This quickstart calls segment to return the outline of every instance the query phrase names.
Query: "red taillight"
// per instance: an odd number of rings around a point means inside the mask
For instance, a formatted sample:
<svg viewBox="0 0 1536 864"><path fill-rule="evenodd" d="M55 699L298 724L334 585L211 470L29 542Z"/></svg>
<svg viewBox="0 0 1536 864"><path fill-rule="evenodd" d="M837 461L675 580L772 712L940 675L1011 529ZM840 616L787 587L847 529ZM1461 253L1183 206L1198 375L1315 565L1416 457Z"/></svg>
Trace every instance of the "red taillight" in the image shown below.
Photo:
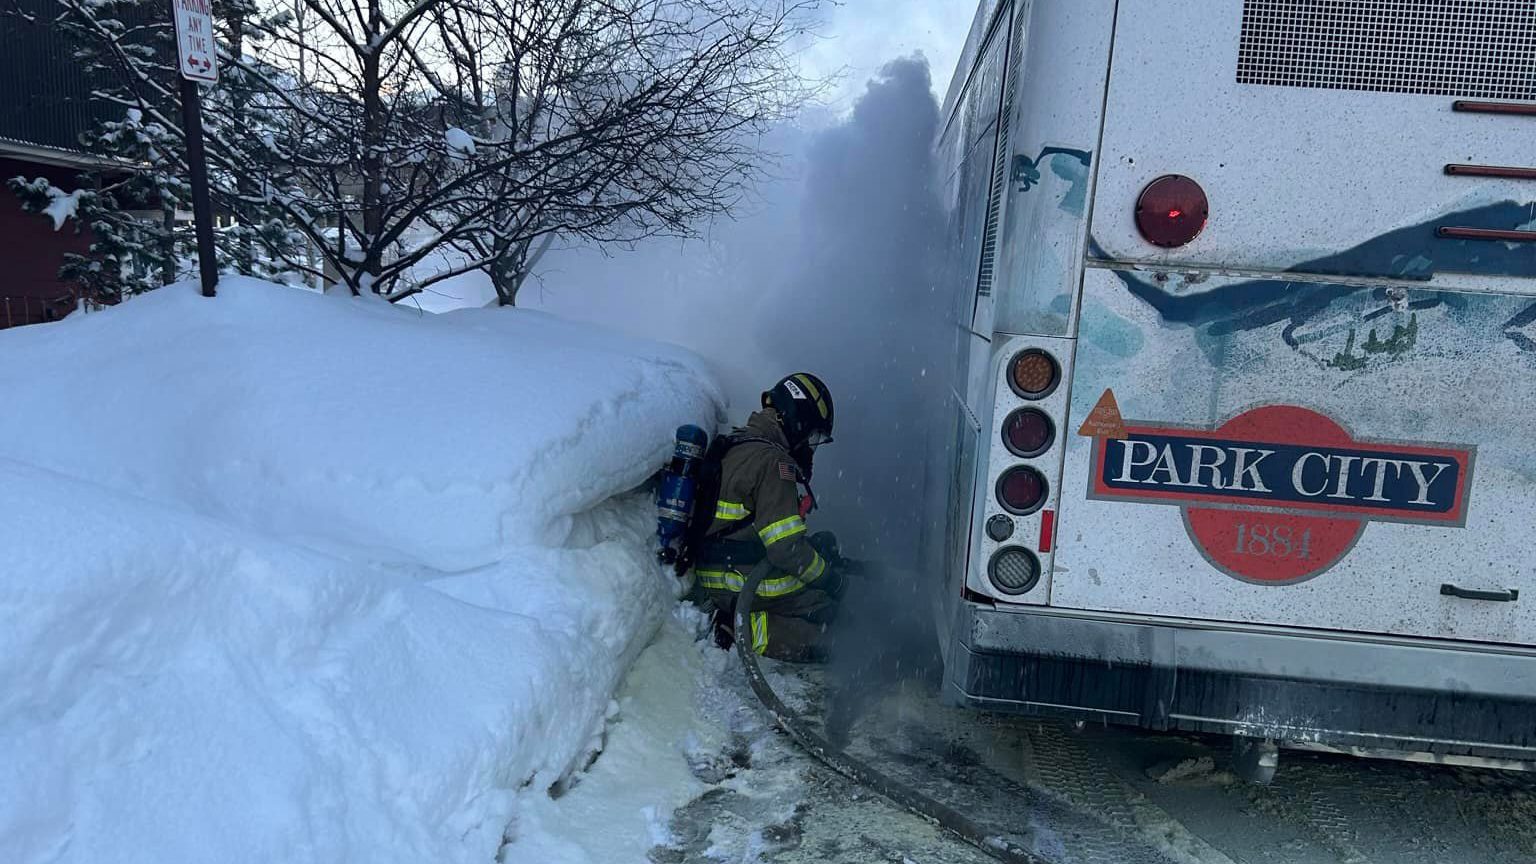
<svg viewBox="0 0 1536 864"><path fill-rule="evenodd" d="M999 501L1006 510L1017 515L1027 515L1036 511L1045 503L1048 487L1045 478L1039 471L1027 466L1016 466L1005 471L997 480L996 493Z"/></svg>
<svg viewBox="0 0 1536 864"><path fill-rule="evenodd" d="M1167 248L1183 246L1194 240L1205 227L1209 213L1208 201L1202 188L1191 178L1181 175L1167 175L1152 181L1141 193L1135 209L1135 221L1140 234L1151 244Z"/></svg>
<svg viewBox="0 0 1536 864"><path fill-rule="evenodd" d="M1028 407L1014 411L1003 423L1003 440L1007 448L1015 455L1022 458L1034 458L1049 450L1054 441L1055 432L1054 425L1048 415L1036 408Z"/></svg>
<svg viewBox="0 0 1536 864"><path fill-rule="evenodd" d="M1031 348L1020 352L1011 360L1008 375L1010 385L1016 394L1025 399L1038 400L1050 395L1058 385L1060 380L1060 367L1052 356L1041 349Z"/></svg>

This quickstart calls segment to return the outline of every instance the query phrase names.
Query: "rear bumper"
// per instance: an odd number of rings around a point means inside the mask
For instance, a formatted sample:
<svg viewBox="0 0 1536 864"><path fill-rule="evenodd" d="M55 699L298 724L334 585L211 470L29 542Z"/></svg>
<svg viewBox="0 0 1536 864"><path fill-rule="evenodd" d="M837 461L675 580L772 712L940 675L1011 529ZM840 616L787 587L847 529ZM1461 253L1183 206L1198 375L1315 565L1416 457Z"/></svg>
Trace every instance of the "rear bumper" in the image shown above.
<svg viewBox="0 0 1536 864"><path fill-rule="evenodd" d="M947 690L954 701L980 708L1087 716L1149 728L1239 734L1344 747L1381 748L1518 760L1536 760L1536 649L1408 639L1044 609L1007 609L961 604L957 642L949 653Z"/></svg>

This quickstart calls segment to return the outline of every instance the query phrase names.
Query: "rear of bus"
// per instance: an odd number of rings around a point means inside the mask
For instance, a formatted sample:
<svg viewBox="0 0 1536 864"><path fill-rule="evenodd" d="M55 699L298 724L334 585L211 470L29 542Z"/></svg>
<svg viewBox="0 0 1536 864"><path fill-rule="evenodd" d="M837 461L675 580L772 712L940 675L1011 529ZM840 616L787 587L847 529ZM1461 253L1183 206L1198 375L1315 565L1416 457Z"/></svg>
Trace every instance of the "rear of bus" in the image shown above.
<svg viewBox="0 0 1536 864"><path fill-rule="evenodd" d="M992 709L1056 712L1153 728L1223 733L1359 752L1411 751L1482 760L1536 760L1536 579L1529 556L1536 525L1536 73L1536 13L1524 2L1349 0L1066 0L1011 4L984 2L949 99L949 124L940 143L956 253L947 277L967 286L957 304L963 370L951 435L950 541L944 599L946 690L956 702Z"/></svg>

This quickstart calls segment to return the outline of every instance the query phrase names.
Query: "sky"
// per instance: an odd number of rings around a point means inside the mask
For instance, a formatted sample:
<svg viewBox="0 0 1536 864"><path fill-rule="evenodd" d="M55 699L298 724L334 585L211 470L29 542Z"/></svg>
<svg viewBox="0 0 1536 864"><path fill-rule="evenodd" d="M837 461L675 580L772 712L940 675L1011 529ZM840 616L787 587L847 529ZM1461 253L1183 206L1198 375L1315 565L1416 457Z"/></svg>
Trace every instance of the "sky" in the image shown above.
<svg viewBox="0 0 1536 864"><path fill-rule="evenodd" d="M974 0L843 0L825 12L821 38L805 54L806 70L818 77L841 73L841 79L830 100L836 108L848 108L863 90L865 81L877 73L887 61L919 51L928 59L934 89L941 100L965 41L977 4Z"/></svg>

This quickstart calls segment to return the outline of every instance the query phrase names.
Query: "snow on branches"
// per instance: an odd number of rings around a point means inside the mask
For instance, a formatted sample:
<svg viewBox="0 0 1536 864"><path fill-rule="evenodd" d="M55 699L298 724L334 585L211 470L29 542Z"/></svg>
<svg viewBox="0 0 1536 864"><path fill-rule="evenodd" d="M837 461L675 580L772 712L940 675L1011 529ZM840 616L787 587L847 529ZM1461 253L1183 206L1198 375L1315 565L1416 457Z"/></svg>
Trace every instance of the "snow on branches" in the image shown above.
<svg viewBox="0 0 1536 864"><path fill-rule="evenodd" d="M703 219L730 211L765 162L756 142L769 125L788 116L810 93L789 53L823 0L415 0L228 0L215 5L222 72L220 84L205 90L205 126L215 207L234 215L237 228L224 245L237 270L250 273L262 261L395 299L467 270L486 269L503 303L512 303L537 251L561 233L599 242L694 233ZM114 68L125 86L105 96L136 112L129 122L181 136L165 5L155 0L49 0L60 9L57 19L101 64ZM178 174L182 149L174 143L135 144L142 156ZM423 278L414 268L444 248L461 264Z"/></svg>
<svg viewBox="0 0 1536 864"><path fill-rule="evenodd" d="M11 188L29 209L49 217L53 223L54 230L58 231L67 220L77 216L82 190L78 189L72 192L67 192L53 185L45 178L40 177L29 181L19 175L8 182Z"/></svg>

